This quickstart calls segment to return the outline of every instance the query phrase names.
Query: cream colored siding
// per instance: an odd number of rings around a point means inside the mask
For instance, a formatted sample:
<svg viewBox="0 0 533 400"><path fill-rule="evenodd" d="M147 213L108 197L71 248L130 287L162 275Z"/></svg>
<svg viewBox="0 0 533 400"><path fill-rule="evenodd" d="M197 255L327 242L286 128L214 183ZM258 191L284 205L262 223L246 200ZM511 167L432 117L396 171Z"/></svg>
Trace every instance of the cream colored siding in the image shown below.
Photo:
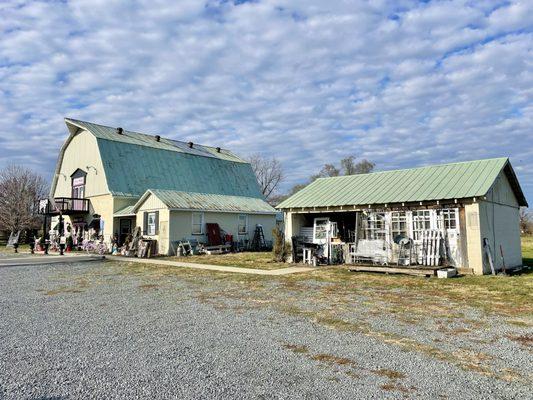
<svg viewBox="0 0 533 400"><path fill-rule="evenodd" d="M112 235L114 234L115 228L113 224L114 221L113 216L113 199L111 195L103 195L99 196L95 196L90 199L90 206L89 215L85 216L86 223L90 223L94 214L99 214L104 222L104 230L99 234L104 236L104 241L110 246ZM73 224L73 219L80 217L66 215L64 218L65 223ZM58 216L51 218L51 224L52 228L58 223Z"/></svg>
<svg viewBox="0 0 533 400"><path fill-rule="evenodd" d="M113 217L113 199L111 195L104 195L100 196L90 197L90 206L91 204L89 221L91 220L94 213L99 214L104 221L104 230L100 234L104 236L104 240L108 243L110 243L112 235L114 234Z"/></svg>
<svg viewBox="0 0 533 400"><path fill-rule="evenodd" d="M143 233L144 237L157 240L157 253L164 255L169 254L170 249L169 236L169 211L165 205L156 197L150 194L139 207L136 216L136 226L140 226L143 230L144 216L144 212L159 211L159 231L157 235L146 235Z"/></svg>
<svg viewBox="0 0 533 400"><path fill-rule="evenodd" d="M485 200L480 202L479 206L480 218L480 232L481 240L487 237L490 245L495 268L500 269L503 264L500 252L501 245L504 255L506 267L513 267L522 265L521 242L520 238L519 209L518 203L505 174L501 173L492 188L487 195ZM490 273L490 266L485 257L484 264L484 273Z"/></svg>
<svg viewBox="0 0 533 400"><path fill-rule="evenodd" d="M505 174L506 173L501 172L498 176L493 186L486 196L486 200L500 204L508 205L514 207L519 208L518 202L514 193Z"/></svg>
<svg viewBox="0 0 533 400"><path fill-rule="evenodd" d="M472 268L475 274L483 274L483 258L480 228L479 213L479 203L474 203L465 205L466 227L466 240L467 248L468 268Z"/></svg>
<svg viewBox="0 0 533 400"><path fill-rule="evenodd" d="M99 151L96 138L90 133L85 130L73 137L65 149L53 197L71 197L71 176L78 168L87 173L86 180L85 197L89 198L109 193L106 178Z"/></svg>
<svg viewBox="0 0 533 400"><path fill-rule="evenodd" d="M170 211L169 224L169 237L171 242L193 237L196 237L192 233L192 216L191 212L179 211ZM203 237L203 234L198 236L199 240Z"/></svg>
<svg viewBox="0 0 533 400"><path fill-rule="evenodd" d="M83 131L73 137L64 151L63 158L61 162L53 197L72 197L72 185L71 176L77 169L81 169L86 173L85 190L85 198L90 199L90 209L85 221L90 222L93 214L99 214L104 221L104 229L102 233L105 241L109 244L114 231L113 221L114 203L113 199L108 190L105 173L101 160L96 138L90 132ZM65 222L72 223L71 217L65 216ZM56 224L57 218L53 218L52 224Z"/></svg>
<svg viewBox="0 0 533 400"><path fill-rule="evenodd" d="M139 211L143 209L144 210L150 210L167 209L167 207L160 199L155 196L151 194L143 201L139 208Z"/></svg>
<svg viewBox="0 0 533 400"><path fill-rule="evenodd" d="M241 239L247 239L251 241L253 237L256 225L259 224L263 226L265 240L272 241L272 229L276 226L275 215L251 214L246 214L248 217L248 231L246 235L238 235L238 216L243 213L205 212L204 213L204 223L215 223L219 224L220 228L229 234L233 235L234 241ZM196 238L200 242L207 243L207 238L204 225L204 234L200 235L192 235L192 211L184 211L174 210L170 212L170 241L178 241L184 239Z"/></svg>
<svg viewBox="0 0 533 400"><path fill-rule="evenodd" d="M286 241L290 241L293 236L299 235L300 229L305 226L305 219L304 215L296 213L290 212L284 212L285 232L285 237Z"/></svg>
<svg viewBox="0 0 533 400"><path fill-rule="evenodd" d="M480 214L481 238L487 238L489 242L495 268L500 269L503 265L500 252L501 245L504 255L506 267L513 267L522 265L522 260L519 221L519 209L484 201L480 205ZM484 273L490 273L490 266L485 259L485 264Z"/></svg>

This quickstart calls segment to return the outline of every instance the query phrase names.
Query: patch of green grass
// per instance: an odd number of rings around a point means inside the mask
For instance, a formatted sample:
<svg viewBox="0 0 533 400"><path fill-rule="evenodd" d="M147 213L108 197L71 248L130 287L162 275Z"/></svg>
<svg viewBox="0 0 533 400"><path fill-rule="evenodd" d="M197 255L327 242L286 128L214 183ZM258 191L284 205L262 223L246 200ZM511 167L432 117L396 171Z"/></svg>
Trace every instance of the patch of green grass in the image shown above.
<svg viewBox="0 0 533 400"><path fill-rule="evenodd" d="M528 266L533 267L533 235L529 235L527 236L522 236L521 241L522 245L522 249L523 263Z"/></svg>
<svg viewBox="0 0 533 400"><path fill-rule="evenodd" d="M1 245L0 246L0 254L3 255L7 255L11 256L16 254L13 247L8 247L7 248L5 244ZM21 253L29 253L30 251L30 245L28 244L20 244L18 248L18 252Z"/></svg>

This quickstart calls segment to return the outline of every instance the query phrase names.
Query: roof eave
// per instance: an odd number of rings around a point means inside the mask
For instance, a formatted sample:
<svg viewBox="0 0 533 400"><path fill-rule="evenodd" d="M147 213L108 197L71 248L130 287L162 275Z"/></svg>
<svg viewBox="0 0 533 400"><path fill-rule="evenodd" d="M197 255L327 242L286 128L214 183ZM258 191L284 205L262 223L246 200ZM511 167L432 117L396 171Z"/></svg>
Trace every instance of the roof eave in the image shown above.
<svg viewBox="0 0 533 400"><path fill-rule="evenodd" d="M169 211L179 211L202 212L225 213L255 214L256 215L276 215L278 211L271 211L249 210L229 210L211 209L207 209L199 208L201 209L189 208L179 208L173 207L175 208L169 208Z"/></svg>
<svg viewBox="0 0 533 400"><path fill-rule="evenodd" d="M517 177L511 164L508 158L503 170L507 177L515 195L519 206L524 207L529 207L528 204Z"/></svg>
<svg viewBox="0 0 533 400"><path fill-rule="evenodd" d="M149 189L145 191L145 192L134 205L133 207L133 211L136 213L140 207L146 200L150 195L153 195L157 197L157 195L150 189Z"/></svg>

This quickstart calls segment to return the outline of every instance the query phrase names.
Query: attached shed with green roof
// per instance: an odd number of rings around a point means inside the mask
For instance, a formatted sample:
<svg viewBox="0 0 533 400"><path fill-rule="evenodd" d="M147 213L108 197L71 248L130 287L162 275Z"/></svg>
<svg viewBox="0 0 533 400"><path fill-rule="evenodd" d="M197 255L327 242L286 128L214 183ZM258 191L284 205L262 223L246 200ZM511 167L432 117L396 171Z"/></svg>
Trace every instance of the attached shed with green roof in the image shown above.
<svg viewBox="0 0 533 400"><path fill-rule="evenodd" d="M226 149L168 139L158 135L152 135L66 118L65 121L70 134L61 149L52 183L50 196L56 207L61 204L68 223L73 227L74 235L91 236L86 227L100 227L98 233L109 243L115 235L121 244L136 226L140 226L145 236L158 240L160 254L172 253L171 243L179 240L194 238L201 242L207 242L205 223L218 223L222 231L233 236L233 241L248 243L252 240L255 226L259 224L263 226L266 241L271 240L271 229L276 223L276 210L265 201L250 163ZM100 220L100 224L92 223L95 218Z"/></svg>
<svg viewBox="0 0 533 400"><path fill-rule="evenodd" d="M399 170L318 179L277 206L285 214L286 238L297 237L304 238L317 230L317 222L328 220L335 224L339 241L346 243L356 243L351 248L352 261L357 258L357 246L367 255L368 261L398 264L400 237L411 240L417 252L414 262L421 262L423 241L429 231L438 231L443 237L443 252L438 261L480 274L491 271L489 257L495 268L518 266L522 264L519 223L519 207L528 205L508 158L496 158Z"/></svg>

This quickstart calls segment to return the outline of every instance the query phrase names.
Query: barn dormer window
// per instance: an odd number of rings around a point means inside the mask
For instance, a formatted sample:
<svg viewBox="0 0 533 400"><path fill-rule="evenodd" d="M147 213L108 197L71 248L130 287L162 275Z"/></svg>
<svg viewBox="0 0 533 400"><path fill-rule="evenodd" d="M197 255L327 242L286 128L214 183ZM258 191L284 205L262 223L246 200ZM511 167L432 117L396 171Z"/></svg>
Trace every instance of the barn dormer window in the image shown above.
<svg viewBox="0 0 533 400"><path fill-rule="evenodd" d="M82 199L85 197L85 193L86 177L87 173L81 169L77 169L71 176L72 184L72 198Z"/></svg>

